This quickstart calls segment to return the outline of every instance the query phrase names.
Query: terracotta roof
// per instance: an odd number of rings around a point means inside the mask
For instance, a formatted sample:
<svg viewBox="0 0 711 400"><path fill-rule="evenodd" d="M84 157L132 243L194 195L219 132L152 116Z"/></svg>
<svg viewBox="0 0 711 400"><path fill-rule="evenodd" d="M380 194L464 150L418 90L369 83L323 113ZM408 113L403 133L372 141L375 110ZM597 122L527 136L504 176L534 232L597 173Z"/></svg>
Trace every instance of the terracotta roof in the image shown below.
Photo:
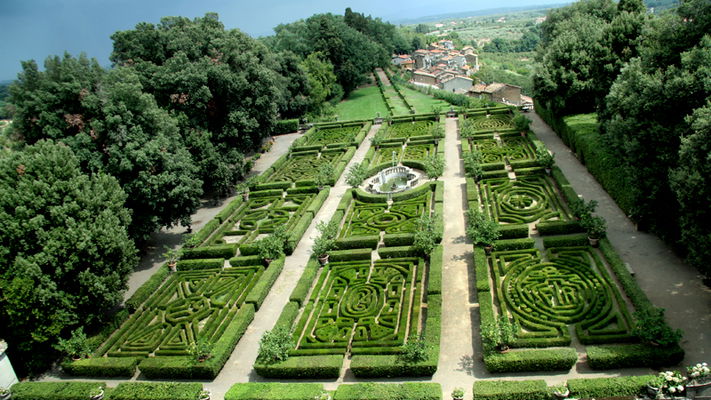
<svg viewBox="0 0 711 400"><path fill-rule="evenodd" d="M487 85L482 83L478 83L472 87L470 91L478 93L481 93L485 91L487 86Z"/></svg>
<svg viewBox="0 0 711 400"><path fill-rule="evenodd" d="M401 65L408 64L415 64L415 61L411 60L405 60L407 61L403 61L401 64Z"/></svg>

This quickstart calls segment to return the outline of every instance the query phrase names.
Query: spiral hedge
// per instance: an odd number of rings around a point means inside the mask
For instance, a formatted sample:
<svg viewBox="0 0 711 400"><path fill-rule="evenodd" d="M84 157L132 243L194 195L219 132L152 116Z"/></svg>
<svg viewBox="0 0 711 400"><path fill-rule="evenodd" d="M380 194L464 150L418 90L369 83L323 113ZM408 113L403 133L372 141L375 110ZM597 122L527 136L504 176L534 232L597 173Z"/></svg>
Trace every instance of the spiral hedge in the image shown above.
<svg viewBox="0 0 711 400"><path fill-rule="evenodd" d="M385 137L390 138L404 138L416 136L424 136L429 135L432 127L435 122L431 121L415 121L411 122L402 122L394 123L388 126L385 132Z"/></svg>
<svg viewBox="0 0 711 400"><path fill-rule="evenodd" d="M500 223L528 223L536 221L569 220L570 216L549 180L543 175L520 176L517 180L511 180L507 178L487 179L480 183L479 191L481 202L486 212L495 220Z"/></svg>
<svg viewBox="0 0 711 400"><path fill-rule="evenodd" d="M394 202L389 208L383 195L381 202L368 202L355 198L346 216L339 237L344 238L354 236L379 235L381 231L388 234L407 233L413 233L416 229L416 220L430 210L432 201L432 192L428 190L415 198Z"/></svg>
<svg viewBox="0 0 711 400"><path fill-rule="evenodd" d="M302 155L299 153L292 153L292 156L278 169L274 173L268 177L268 181L296 181L314 179L317 171L322 164L337 164L346 153L346 150L330 150L328 151L311 153Z"/></svg>
<svg viewBox="0 0 711 400"><path fill-rule="evenodd" d="M336 143L349 143L353 141L361 129L363 125L356 125L354 126L332 128L316 128L315 131L306 136L303 141L298 144L302 145L326 145Z"/></svg>

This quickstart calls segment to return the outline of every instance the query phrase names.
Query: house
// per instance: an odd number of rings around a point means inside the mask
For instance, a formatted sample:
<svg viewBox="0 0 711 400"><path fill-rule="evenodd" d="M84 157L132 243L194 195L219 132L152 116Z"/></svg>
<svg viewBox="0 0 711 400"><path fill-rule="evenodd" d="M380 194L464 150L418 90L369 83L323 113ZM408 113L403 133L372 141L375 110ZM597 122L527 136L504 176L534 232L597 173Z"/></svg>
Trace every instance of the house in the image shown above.
<svg viewBox="0 0 711 400"><path fill-rule="evenodd" d="M412 76L412 82L417 85L428 86L436 86L437 82L437 78L434 75L422 70L416 70Z"/></svg>
<svg viewBox="0 0 711 400"><path fill-rule="evenodd" d="M404 70L414 70L415 68L415 61L413 60L407 60L409 61L405 61L400 64L400 68Z"/></svg>
<svg viewBox="0 0 711 400"><path fill-rule="evenodd" d="M466 64L468 65L472 68L474 72L478 71L479 69L478 59L478 55L473 52L469 52L471 53L465 53L464 58L465 56Z"/></svg>
<svg viewBox="0 0 711 400"><path fill-rule="evenodd" d="M393 55L391 61L393 65L399 66L404 62L411 61L412 59L410 55L406 54L402 55Z"/></svg>
<svg viewBox="0 0 711 400"><path fill-rule="evenodd" d="M472 88L473 84L473 80L465 76L460 75L452 76L451 75L446 78L441 80L439 84L441 89L449 92L460 93L466 93Z"/></svg>
<svg viewBox="0 0 711 400"><path fill-rule="evenodd" d="M480 84L474 85L469 91L469 95L472 97L485 98L495 102L516 105L521 105L521 87L504 83L493 83L488 85Z"/></svg>

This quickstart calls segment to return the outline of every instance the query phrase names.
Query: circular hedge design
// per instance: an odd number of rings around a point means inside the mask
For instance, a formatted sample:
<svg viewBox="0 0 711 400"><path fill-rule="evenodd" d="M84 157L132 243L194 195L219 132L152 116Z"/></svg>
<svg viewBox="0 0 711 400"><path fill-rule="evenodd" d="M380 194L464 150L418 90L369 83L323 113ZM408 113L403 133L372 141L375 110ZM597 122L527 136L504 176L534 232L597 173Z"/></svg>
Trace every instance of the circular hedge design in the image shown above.
<svg viewBox="0 0 711 400"><path fill-rule="evenodd" d="M516 180L511 180L507 178L483 180L480 193L486 201L485 207L497 222L512 223L530 223L535 221L566 220L570 218L567 212L562 205L554 189L544 176L521 176Z"/></svg>
<svg viewBox="0 0 711 400"><path fill-rule="evenodd" d="M354 200L350 210L346 217L344 227L340 233L340 237L372 235L378 235L383 231L387 233L410 233L416 230L416 219L430 210L431 192L414 198L393 203L388 210L387 203L370 203Z"/></svg>
<svg viewBox="0 0 711 400"><path fill-rule="evenodd" d="M499 130L510 129L515 128L513 124L512 119L509 115L500 114L496 115L482 116L474 118L468 120L468 124L472 129L476 131L483 130Z"/></svg>

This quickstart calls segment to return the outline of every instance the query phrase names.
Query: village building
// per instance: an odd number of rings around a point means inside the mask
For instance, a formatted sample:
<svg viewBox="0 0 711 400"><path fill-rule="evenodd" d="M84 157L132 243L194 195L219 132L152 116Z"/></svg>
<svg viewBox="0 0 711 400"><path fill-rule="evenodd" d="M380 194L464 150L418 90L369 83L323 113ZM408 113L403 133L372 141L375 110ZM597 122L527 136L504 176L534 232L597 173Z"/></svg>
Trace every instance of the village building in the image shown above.
<svg viewBox="0 0 711 400"><path fill-rule="evenodd" d="M469 91L470 96L489 100L502 103L520 106L522 104L521 93L521 87L514 85L503 83L493 83L488 85L484 84L478 84L473 86Z"/></svg>

